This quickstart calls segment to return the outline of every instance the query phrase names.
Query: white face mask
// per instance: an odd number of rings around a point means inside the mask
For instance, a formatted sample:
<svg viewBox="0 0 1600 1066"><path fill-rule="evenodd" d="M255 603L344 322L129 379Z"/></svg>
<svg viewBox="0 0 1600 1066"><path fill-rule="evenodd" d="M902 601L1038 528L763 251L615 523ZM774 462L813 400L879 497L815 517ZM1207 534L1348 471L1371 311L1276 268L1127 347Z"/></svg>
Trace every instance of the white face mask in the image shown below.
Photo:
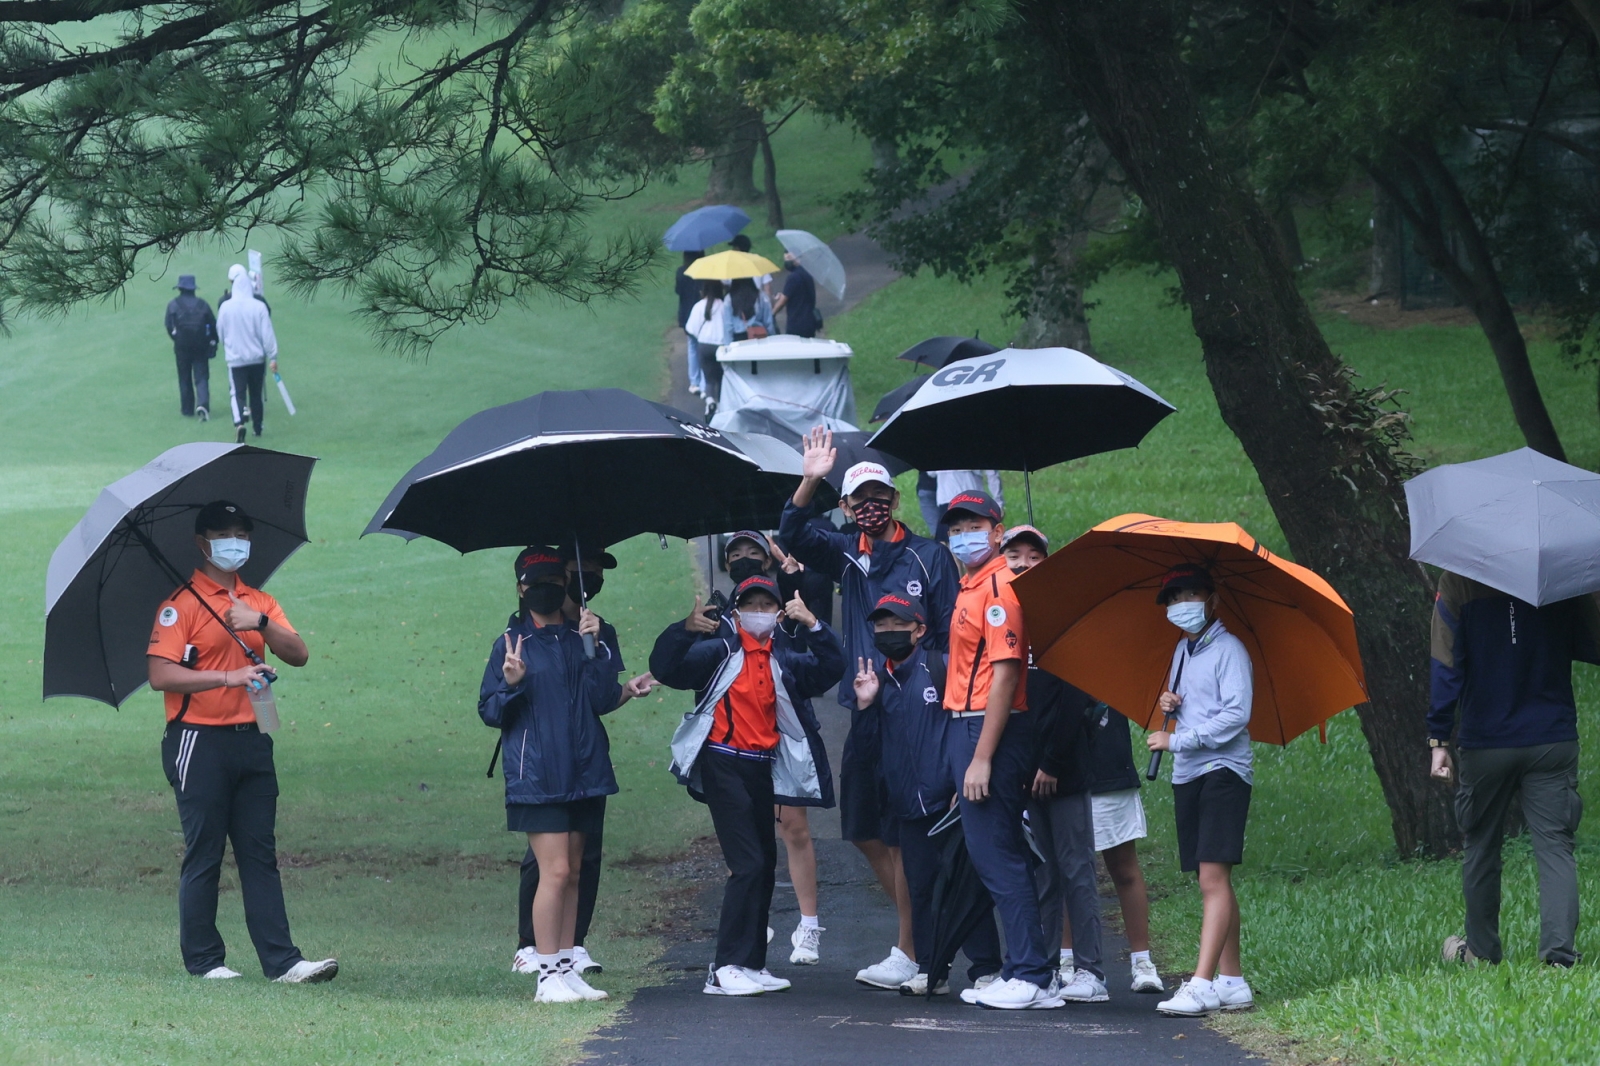
<svg viewBox="0 0 1600 1066"><path fill-rule="evenodd" d="M1167 618L1171 623L1187 633L1197 633L1204 627L1206 620L1206 604L1202 601L1184 601L1169 604L1166 609Z"/></svg>
<svg viewBox="0 0 1600 1066"><path fill-rule="evenodd" d="M987 561L993 553L989 530L976 530L972 531L951 533L949 537L949 547L956 560L966 566L978 566Z"/></svg>
<svg viewBox="0 0 1600 1066"><path fill-rule="evenodd" d="M234 572L243 566L250 557L251 542L245 538L227 537L209 541L210 560L213 565L225 572Z"/></svg>
<svg viewBox="0 0 1600 1066"><path fill-rule="evenodd" d="M751 612L740 610L738 614L738 624L742 630L758 640L766 639L776 627L779 616L776 612L770 613Z"/></svg>

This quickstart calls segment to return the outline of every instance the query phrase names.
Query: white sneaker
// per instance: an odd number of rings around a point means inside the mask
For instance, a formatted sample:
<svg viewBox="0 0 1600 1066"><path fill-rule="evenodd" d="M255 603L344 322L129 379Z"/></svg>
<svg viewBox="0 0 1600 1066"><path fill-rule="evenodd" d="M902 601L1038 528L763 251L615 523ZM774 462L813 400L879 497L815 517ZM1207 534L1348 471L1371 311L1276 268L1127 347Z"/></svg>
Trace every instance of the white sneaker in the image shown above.
<svg viewBox="0 0 1600 1066"><path fill-rule="evenodd" d="M899 987L900 994L907 996L926 996L928 992L928 975L924 973L918 973L908 981L903 983ZM943 981L933 991L933 995L948 995L950 991L948 981Z"/></svg>
<svg viewBox="0 0 1600 1066"><path fill-rule="evenodd" d="M1235 1012L1252 1010L1255 1006L1252 991L1247 981L1230 987L1214 980L1213 988L1220 1003L1220 1009L1225 1012Z"/></svg>
<svg viewBox="0 0 1600 1066"><path fill-rule="evenodd" d="M867 986L889 990L898 990L899 986L917 975L917 964L907 956L897 946L892 948L888 957L880 962L857 972L855 978L857 982Z"/></svg>
<svg viewBox="0 0 1600 1066"><path fill-rule="evenodd" d="M960 997L963 1002L973 1006L977 1004L977 996L999 980L999 974L989 974L977 978L973 986L960 992Z"/></svg>
<svg viewBox="0 0 1600 1066"><path fill-rule="evenodd" d="M1141 958L1132 963L1131 971L1132 975L1131 990L1138 993L1159 993L1165 990L1164 983L1152 961L1147 958Z"/></svg>
<svg viewBox="0 0 1600 1066"><path fill-rule="evenodd" d="M1156 1008L1158 1012L1169 1016L1192 1017L1204 1016L1215 1012L1221 1008L1220 1000L1208 981L1203 983L1197 978L1190 978L1181 985L1173 997L1158 1004Z"/></svg>
<svg viewBox="0 0 1600 1066"><path fill-rule="evenodd" d="M583 997L567 983L563 974L557 971L551 971L540 974L535 999L536 1003L573 1003L583 1001Z"/></svg>
<svg viewBox="0 0 1600 1066"><path fill-rule="evenodd" d="M1075 969L1071 979L1063 983L1059 989L1059 996L1068 1002L1087 1003L1107 1002L1109 998L1108 990L1104 982L1087 969Z"/></svg>
<svg viewBox="0 0 1600 1066"><path fill-rule="evenodd" d="M1075 972L1075 965L1073 961L1063 956L1058 966L1058 972L1059 978L1063 985L1070 982Z"/></svg>
<svg viewBox="0 0 1600 1066"><path fill-rule="evenodd" d="M766 943L770 945L775 935L774 929L769 925L766 929Z"/></svg>
<svg viewBox="0 0 1600 1066"><path fill-rule="evenodd" d="M1029 981L1013 978L995 983L978 994L976 1001L977 1005L989 1009L1014 1010L1059 1008L1064 1005L1064 1000L1049 989L1044 989Z"/></svg>
<svg viewBox="0 0 1600 1066"><path fill-rule="evenodd" d="M588 1001L596 1001L608 999L610 995L605 991L593 988L573 969L557 972L568 987L582 999Z"/></svg>
<svg viewBox="0 0 1600 1066"><path fill-rule="evenodd" d="M536 949L532 947L527 947L516 950L511 968L514 973L537 975L539 972Z"/></svg>
<svg viewBox="0 0 1600 1066"><path fill-rule="evenodd" d="M797 927L791 935L792 952L789 958L790 964L801 965L815 965L819 962L820 934L825 928L819 926L807 927L803 925Z"/></svg>
<svg viewBox="0 0 1600 1066"><path fill-rule="evenodd" d="M210 970L202 975L203 979L228 979L239 978L243 976L242 974L229 968L224 965L220 965Z"/></svg>
<svg viewBox="0 0 1600 1066"><path fill-rule="evenodd" d="M335 959L330 958L318 961L303 960L297 963L288 971L275 980L281 983L321 983L331 980L337 975L339 967Z"/></svg>
<svg viewBox="0 0 1600 1066"><path fill-rule="evenodd" d="M603 966L592 958L583 946L575 946L572 950L572 956L573 970L580 975L591 972L598 973L603 973Z"/></svg>
<svg viewBox="0 0 1600 1066"><path fill-rule="evenodd" d="M757 971L746 968L743 972L761 986L764 991L773 992L789 990L792 986L791 981L772 975L768 969Z"/></svg>
<svg viewBox="0 0 1600 1066"><path fill-rule="evenodd" d="M741 967L729 965L714 970L709 973L703 992L708 995L739 996L755 996L763 994L767 989L750 975L754 972Z"/></svg>

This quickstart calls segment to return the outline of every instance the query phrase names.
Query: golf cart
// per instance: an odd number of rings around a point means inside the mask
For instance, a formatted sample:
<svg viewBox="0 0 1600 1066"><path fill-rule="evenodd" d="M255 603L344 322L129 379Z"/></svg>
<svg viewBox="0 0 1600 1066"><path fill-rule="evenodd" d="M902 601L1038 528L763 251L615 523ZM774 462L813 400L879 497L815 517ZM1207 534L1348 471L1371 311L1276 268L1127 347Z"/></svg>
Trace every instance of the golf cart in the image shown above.
<svg viewBox="0 0 1600 1066"><path fill-rule="evenodd" d="M774 335L719 346L716 356L722 370L722 381L712 427L726 431L767 434L795 446L806 431L819 424L835 431L855 431L856 408L848 365L853 354L849 345L833 340Z"/></svg>

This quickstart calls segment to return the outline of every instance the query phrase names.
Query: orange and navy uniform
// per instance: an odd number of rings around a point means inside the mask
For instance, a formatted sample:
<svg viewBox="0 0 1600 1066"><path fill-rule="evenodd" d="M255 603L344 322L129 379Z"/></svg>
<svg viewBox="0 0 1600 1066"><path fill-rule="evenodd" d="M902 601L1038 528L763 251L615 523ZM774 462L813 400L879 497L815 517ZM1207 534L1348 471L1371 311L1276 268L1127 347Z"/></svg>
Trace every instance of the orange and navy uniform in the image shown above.
<svg viewBox="0 0 1600 1066"><path fill-rule="evenodd" d="M769 752L780 744L776 721L777 701L772 666L772 639L758 640L742 630L738 632L744 654L743 667L718 704L709 740L713 746L738 752Z"/></svg>
<svg viewBox="0 0 1600 1066"><path fill-rule="evenodd" d="M229 671L251 666L251 661L227 631L187 588L180 588L159 606L146 654L183 664L187 646L194 646L197 657L189 666L201 671ZM165 692L166 721L173 722L182 712L184 723L227 727L256 721L245 687L217 688L188 694ZM236 577L233 594L253 611L267 615L270 621L293 631L275 597L247 585ZM229 590L197 569L190 578L190 586L223 618L231 605ZM263 633L247 629L238 635L258 656L264 656L266 648Z"/></svg>
<svg viewBox="0 0 1600 1066"><path fill-rule="evenodd" d="M907 533L907 527L900 521L894 520L882 540L889 543L898 543L905 540ZM864 533L859 534L858 549L858 554L871 555L874 540Z"/></svg>
<svg viewBox="0 0 1600 1066"><path fill-rule="evenodd" d="M996 662L1016 660L1025 665L1029 650L1020 604L1011 585L1014 576L1004 556L999 554L975 573L962 577L950 626L947 684L943 706L956 713L986 710ZM1012 702L1013 711L1026 711L1026 670L1022 670Z"/></svg>

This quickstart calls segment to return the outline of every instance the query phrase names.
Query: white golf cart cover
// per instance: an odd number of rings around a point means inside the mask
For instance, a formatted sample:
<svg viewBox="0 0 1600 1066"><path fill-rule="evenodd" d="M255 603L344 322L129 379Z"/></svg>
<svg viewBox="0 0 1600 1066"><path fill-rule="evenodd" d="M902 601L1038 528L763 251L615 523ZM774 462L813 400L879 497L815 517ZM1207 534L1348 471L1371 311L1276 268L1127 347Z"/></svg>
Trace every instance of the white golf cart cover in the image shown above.
<svg viewBox="0 0 1600 1066"><path fill-rule="evenodd" d="M815 425L838 431L855 431L856 410L849 369L853 349L840 341L784 335L776 335L723 345L716 351L723 373L718 409L710 424L721 431L768 434L792 445Z"/></svg>

